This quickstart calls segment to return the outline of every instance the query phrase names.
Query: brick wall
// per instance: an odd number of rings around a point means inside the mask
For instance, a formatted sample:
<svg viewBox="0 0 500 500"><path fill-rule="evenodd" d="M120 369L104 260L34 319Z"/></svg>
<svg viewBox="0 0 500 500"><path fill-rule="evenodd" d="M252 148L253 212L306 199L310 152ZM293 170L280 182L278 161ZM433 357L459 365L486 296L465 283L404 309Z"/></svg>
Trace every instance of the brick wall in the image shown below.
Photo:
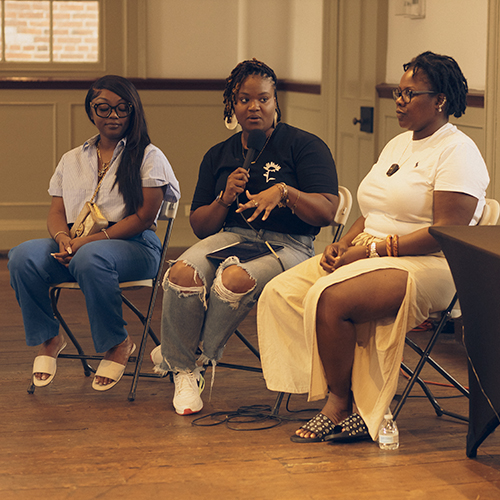
<svg viewBox="0 0 500 500"><path fill-rule="evenodd" d="M50 5L52 2L52 61L57 62L96 62L98 58L98 39L99 1L43 1L26 0L10 1L4 1L5 9L5 61L42 62L51 62L50 45L51 30L50 25Z"/></svg>

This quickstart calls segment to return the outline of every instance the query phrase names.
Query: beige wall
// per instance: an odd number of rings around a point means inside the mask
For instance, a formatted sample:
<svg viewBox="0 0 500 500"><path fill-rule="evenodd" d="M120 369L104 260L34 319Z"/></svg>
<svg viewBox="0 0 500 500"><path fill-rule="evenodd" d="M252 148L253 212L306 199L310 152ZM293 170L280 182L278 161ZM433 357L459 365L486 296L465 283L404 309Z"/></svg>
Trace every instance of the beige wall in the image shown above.
<svg viewBox="0 0 500 500"><path fill-rule="evenodd" d="M255 57L264 61L275 70L279 78L319 83L321 79L322 35L322 0L146 0L147 32L146 41L147 63L146 74L139 76L166 78L225 78L233 67L241 60Z"/></svg>
<svg viewBox="0 0 500 500"><path fill-rule="evenodd" d="M2 174L3 181L0 185L0 250L6 250L28 239L46 237L46 219L51 198L47 194L48 182L62 154L68 150L81 144L97 131L87 118L83 105L86 92L79 90L0 90L0 114L3 118L0 139ZM151 90L139 92L144 105L152 142L165 152L181 185L182 199L171 241L172 246L188 246L197 241L190 227L188 217L190 204L196 182L200 162L205 152L213 145L227 138L230 134L224 126L222 118L222 92L208 91L166 91ZM279 98L285 120L322 136L320 96L289 92L280 94ZM328 242L330 238L328 231L323 241Z"/></svg>
<svg viewBox="0 0 500 500"><path fill-rule="evenodd" d="M488 22L488 0L419 0L425 3L425 19L411 19L397 14L404 0L389 0L388 27L388 47L386 75L385 82L390 83L398 83L402 73L402 65L418 54L427 50L451 56L457 60L469 83L470 89L484 90L486 79L487 30Z"/></svg>

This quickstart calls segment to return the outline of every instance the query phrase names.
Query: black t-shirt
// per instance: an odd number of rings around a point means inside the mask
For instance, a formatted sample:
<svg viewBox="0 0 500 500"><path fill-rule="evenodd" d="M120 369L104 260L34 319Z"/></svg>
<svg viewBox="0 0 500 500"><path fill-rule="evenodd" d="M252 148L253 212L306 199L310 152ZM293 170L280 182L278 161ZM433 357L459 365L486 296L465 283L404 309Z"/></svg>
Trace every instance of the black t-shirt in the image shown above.
<svg viewBox="0 0 500 500"><path fill-rule="evenodd" d="M338 195L338 180L334 161L328 146L317 136L283 123L279 123L255 163L250 166L250 178L246 187L251 194L255 194L281 182L307 193L326 193ZM225 189L227 178L231 172L243 165L244 161L240 132L211 148L205 155L200 167L198 180L191 207L192 212L202 206L211 204L221 191ZM257 230L263 229L282 233L295 234L316 235L321 228L308 224L292 213L291 208L281 208L275 207L266 221L262 221L260 217L251 224ZM236 214L237 201L228 210L225 226L233 226L248 227L240 214ZM246 203L248 199L244 193L239 196L240 203ZM248 218L253 212L252 208L243 213Z"/></svg>

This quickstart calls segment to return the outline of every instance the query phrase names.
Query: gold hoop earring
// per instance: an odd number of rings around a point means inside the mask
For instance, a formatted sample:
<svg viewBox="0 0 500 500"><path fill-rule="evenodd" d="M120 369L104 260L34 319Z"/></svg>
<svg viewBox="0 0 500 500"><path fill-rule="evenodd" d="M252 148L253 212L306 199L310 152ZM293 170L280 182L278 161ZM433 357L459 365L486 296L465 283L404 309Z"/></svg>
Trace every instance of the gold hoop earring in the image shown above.
<svg viewBox="0 0 500 500"><path fill-rule="evenodd" d="M233 113L229 119L226 117L224 120L225 125L228 130L234 130L238 125L238 121L234 113Z"/></svg>
<svg viewBox="0 0 500 500"><path fill-rule="evenodd" d="M276 109L275 111L273 121L273 128L277 128L276 127L278 123L278 113Z"/></svg>

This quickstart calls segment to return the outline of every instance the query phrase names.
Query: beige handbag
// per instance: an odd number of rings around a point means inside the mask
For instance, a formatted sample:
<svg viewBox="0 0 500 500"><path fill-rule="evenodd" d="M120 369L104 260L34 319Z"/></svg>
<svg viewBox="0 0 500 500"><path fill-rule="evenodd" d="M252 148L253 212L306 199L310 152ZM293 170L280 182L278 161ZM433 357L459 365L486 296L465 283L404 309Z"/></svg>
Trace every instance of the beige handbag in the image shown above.
<svg viewBox="0 0 500 500"><path fill-rule="evenodd" d="M70 237L73 238L86 236L94 234L108 227L108 221L102 214L94 200L106 173L110 169L108 164L102 176L90 201L86 202L78 216L70 231ZM98 154L100 158L99 149Z"/></svg>
<svg viewBox="0 0 500 500"><path fill-rule="evenodd" d="M103 216L96 203L89 201L84 206L77 218L70 231L70 237L72 238L86 236L96 233L108 227L108 220Z"/></svg>

